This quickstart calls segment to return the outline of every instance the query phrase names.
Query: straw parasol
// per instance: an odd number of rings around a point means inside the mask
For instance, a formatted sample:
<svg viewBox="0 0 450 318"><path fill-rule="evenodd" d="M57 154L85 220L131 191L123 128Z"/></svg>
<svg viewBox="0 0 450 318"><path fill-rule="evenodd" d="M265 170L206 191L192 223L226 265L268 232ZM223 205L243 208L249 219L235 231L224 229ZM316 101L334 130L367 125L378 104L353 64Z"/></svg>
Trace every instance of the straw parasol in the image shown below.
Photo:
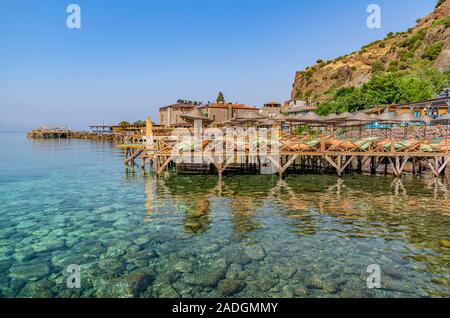
<svg viewBox="0 0 450 318"><path fill-rule="evenodd" d="M358 126L359 128L359 137L363 136L362 135L362 127L368 123L370 123L376 121L373 117L370 116L363 112L358 112L353 114L348 118L345 120L350 121L351 125L346 125L349 126Z"/></svg>
<svg viewBox="0 0 450 318"><path fill-rule="evenodd" d="M332 113L328 115L323 117L322 118L323 121L332 123L333 122L337 122L339 121L338 116L336 113Z"/></svg>
<svg viewBox="0 0 450 318"><path fill-rule="evenodd" d="M426 139L427 125L428 125L432 122L433 118L429 117L431 116L425 115L421 117L420 118L420 123L421 121L424 125L424 139Z"/></svg>
<svg viewBox="0 0 450 318"><path fill-rule="evenodd" d="M257 121L266 119L263 115L258 112L257 112L251 111L253 112L246 112L242 115L234 119L244 122L257 122Z"/></svg>
<svg viewBox="0 0 450 318"><path fill-rule="evenodd" d="M445 123L446 125L446 143L448 143L449 133L450 115L450 113L447 114L433 120L432 121L432 122L437 123Z"/></svg>
<svg viewBox="0 0 450 318"><path fill-rule="evenodd" d="M233 118L225 122L234 125L241 125L247 123L257 123L263 120L268 119L258 112L247 112L242 115L237 117L233 117Z"/></svg>
<svg viewBox="0 0 450 318"><path fill-rule="evenodd" d="M258 126L267 127L279 126L280 125L280 121L278 121L271 119L267 119L258 123Z"/></svg>
<svg viewBox="0 0 450 318"><path fill-rule="evenodd" d="M340 122L340 120L336 118L339 116L335 113L332 113L328 115L323 117L322 118L323 123L324 123L332 127L332 133L334 133L335 128L336 124Z"/></svg>
<svg viewBox="0 0 450 318"><path fill-rule="evenodd" d="M287 121L286 120L286 116L280 113L277 113L274 117L270 118L276 121L283 122Z"/></svg>
<svg viewBox="0 0 450 318"><path fill-rule="evenodd" d="M356 112L358 113L355 113L350 117L346 119L352 121L365 122L367 123L375 121L376 119L375 120L372 116L365 114L367 113L360 112Z"/></svg>
<svg viewBox="0 0 450 318"><path fill-rule="evenodd" d="M153 142L153 125L151 120L150 117L147 117L146 120L146 143L148 147L152 147L151 146Z"/></svg>
<svg viewBox="0 0 450 318"><path fill-rule="evenodd" d="M399 121L403 123L404 125L404 133L405 139L407 136L407 128L409 123L416 122L420 122L420 119L410 113L404 113L399 117Z"/></svg>
<svg viewBox="0 0 450 318"><path fill-rule="evenodd" d="M308 123L323 123L323 121L322 117L317 114L313 112L308 112L308 113L304 115L300 118L301 122Z"/></svg>
<svg viewBox="0 0 450 318"><path fill-rule="evenodd" d="M345 121L346 120L351 117L354 116L349 112L345 112L340 114L336 117L336 119Z"/></svg>
<svg viewBox="0 0 450 318"><path fill-rule="evenodd" d="M388 125L393 125L398 123L399 122L398 118L392 115L388 112L384 112L384 113L378 116L377 119L378 122ZM392 138L392 128L391 126L387 126L390 131L390 134Z"/></svg>

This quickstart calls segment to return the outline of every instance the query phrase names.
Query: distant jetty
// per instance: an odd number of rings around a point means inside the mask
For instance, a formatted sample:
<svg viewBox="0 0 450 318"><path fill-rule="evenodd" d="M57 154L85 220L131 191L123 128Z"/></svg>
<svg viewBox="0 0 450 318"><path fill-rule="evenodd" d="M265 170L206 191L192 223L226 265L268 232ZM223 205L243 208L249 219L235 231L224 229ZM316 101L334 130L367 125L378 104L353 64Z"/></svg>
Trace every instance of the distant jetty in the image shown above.
<svg viewBox="0 0 450 318"><path fill-rule="evenodd" d="M29 138L40 139L82 139L101 140L105 140L118 141L123 142L132 141L135 137L123 133L105 132L79 131L71 130L67 128L53 128L43 127L41 128L36 128L28 132L27 135Z"/></svg>

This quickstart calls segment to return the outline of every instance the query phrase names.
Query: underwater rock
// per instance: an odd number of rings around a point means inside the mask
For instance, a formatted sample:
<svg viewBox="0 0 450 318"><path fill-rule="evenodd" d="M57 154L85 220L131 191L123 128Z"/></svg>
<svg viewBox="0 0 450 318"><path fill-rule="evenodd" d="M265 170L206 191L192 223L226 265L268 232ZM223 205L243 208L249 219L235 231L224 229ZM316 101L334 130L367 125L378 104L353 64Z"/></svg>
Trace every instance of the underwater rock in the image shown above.
<svg viewBox="0 0 450 318"><path fill-rule="evenodd" d="M0 230L0 239L6 239L10 237L14 234L16 233L16 229L13 227L6 227L1 229Z"/></svg>
<svg viewBox="0 0 450 318"><path fill-rule="evenodd" d="M441 240L440 239L439 243L442 247L449 248L450 248L450 241L448 240L443 240L445 239Z"/></svg>
<svg viewBox="0 0 450 318"><path fill-rule="evenodd" d="M194 270L195 266L194 262L187 260L182 260L178 262L173 266L173 269L181 273L192 273Z"/></svg>
<svg viewBox="0 0 450 318"><path fill-rule="evenodd" d="M434 278L433 277L432 282L443 286L450 286L450 279L449 279L445 277L440 277L438 278Z"/></svg>
<svg viewBox="0 0 450 318"><path fill-rule="evenodd" d="M175 240L177 236L177 234L175 230L171 227L166 225L159 225L155 227L150 230L149 235L152 241L154 240L157 241L168 241Z"/></svg>
<svg viewBox="0 0 450 318"><path fill-rule="evenodd" d="M63 252L58 254L54 254L51 260L53 265L57 267L64 268L71 264L79 264L79 265L91 262L95 259L94 257L86 255L82 255L78 254L72 255L68 254L67 251L63 251Z"/></svg>
<svg viewBox="0 0 450 318"><path fill-rule="evenodd" d="M121 274L126 268L124 263L115 258L111 258L106 256L106 254L103 254L100 258L99 262L98 263L99 268L109 273L111 273L117 275Z"/></svg>
<svg viewBox="0 0 450 318"><path fill-rule="evenodd" d="M202 246L201 249L202 252L207 253L212 253L217 252L220 248L220 246L218 244L214 243L211 244Z"/></svg>
<svg viewBox="0 0 450 318"><path fill-rule="evenodd" d="M247 264L251 262L251 260L245 253L243 248L241 247L234 247L230 246L228 247L223 249L225 259L228 264L232 264L232 263L236 264L243 265Z"/></svg>
<svg viewBox="0 0 450 318"><path fill-rule="evenodd" d="M392 291L400 293L411 294L415 294L416 292L416 287L414 286L409 286L409 285L404 283L404 282L401 283L390 280L382 280L381 287L381 289Z"/></svg>
<svg viewBox="0 0 450 318"><path fill-rule="evenodd" d="M264 292L265 291L267 291L272 288L279 283L279 281L278 279L274 279L267 276L260 276L257 281L256 284L259 289Z"/></svg>
<svg viewBox="0 0 450 318"><path fill-rule="evenodd" d="M14 248L11 246L6 245L8 246L1 246L0 249L0 262L3 261L11 259L11 258L14 253Z"/></svg>
<svg viewBox="0 0 450 318"><path fill-rule="evenodd" d="M9 260L3 260L1 261L0 262L0 273L4 274L12 265L12 262Z"/></svg>
<svg viewBox="0 0 450 318"><path fill-rule="evenodd" d="M26 283L26 281L22 279L14 279L14 278L10 280L8 286L8 293L12 295L18 295L23 288L25 287Z"/></svg>
<svg viewBox="0 0 450 318"><path fill-rule="evenodd" d="M245 254L252 260L260 261L261 260L265 258L266 256L265 250L259 245L257 244L258 245L253 245L245 247Z"/></svg>
<svg viewBox="0 0 450 318"><path fill-rule="evenodd" d="M173 282L172 286L177 292L180 296L185 297L185 296L190 294L190 293L193 289L193 287L189 285L184 284L179 281L174 283Z"/></svg>
<svg viewBox="0 0 450 318"><path fill-rule="evenodd" d="M231 296L241 291L246 285L245 283L240 281L236 279L225 279L221 281L220 281L218 285L218 290L221 294L223 296Z"/></svg>
<svg viewBox="0 0 450 318"><path fill-rule="evenodd" d="M96 295L99 297L110 297L129 298L138 297L140 293L147 289L150 284L153 281L154 277L144 272L134 272L122 277L109 280L101 279L94 281L94 286L97 291Z"/></svg>
<svg viewBox="0 0 450 318"><path fill-rule="evenodd" d="M408 263L402 258L404 257L402 257L397 254L393 253L390 253L386 255L389 259L398 264L403 264Z"/></svg>
<svg viewBox="0 0 450 318"><path fill-rule="evenodd" d="M16 248L16 249L13 255L15 259L21 262L25 262L30 260L34 258L36 255L36 253L33 248L29 247L24 247L26 248Z"/></svg>
<svg viewBox="0 0 450 318"><path fill-rule="evenodd" d="M180 272L173 270L175 269L170 269L168 270L163 272L158 275L157 278L158 281L162 281L171 284L175 282L180 278L181 274Z"/></svg>
<svg viewBox="0 0 450 318"><path fill-rule="evenodd" d="M166 255L179 252L180 247L179 242L175 242L171 241L170 242L166 242L157 246L157 252L161 255Z"/></svg>
<svg viewBox="0 0 450 318"><path fill-rule="evenodd" d="M143 245L147 243L151 240L151 237L148 235L142 235L138 237L133 241L133 242L138 245Z"/></svg>
<svg viewBox="0 0 450 318"><path fill-rule="evenodd" d="M299 297L307 297L309 293L308 289L302 286L297 286L293 287L294 296Z"/></svg>
<svg viewBox="0 0 450 318"><path fill-rule="evenodd" d="M17 278L27 280L36 280L40 278L44 277L48 274L50 270L47 264L43 263L24 263L20 264L14 264L10 269L9 276L13 278Z"/></svg>
<svg viewBox="0 0 450 318"><path fill-rule="evenodd" d="M292 266L287 265L285 266L278 266L274 267L274 269L280 278L284 280L288 280L289 279L296 274L297 270L297 268Z"/></svg>
<svg viewBox="0 0 450 318"><path fill-rule="evenodd" d="M290 286L284 286L280 292L278 293L277 293L276 297L285 298L293 298L295 296L294 289Z"/></svg>
<svg viewBox="0 0 450 318"><path fill-rule="evenodd" d="M170 285L164 287L159 290L159 297L162 298L178 298L179 296L179 295L175 289L171 286Z"/></svg>
<svg viewBox="0 0 450 318"><path fill-rule="evenodd" d="M124 255L126 253L127 249L131 244L132 243L126 242L120 242L115 245L108 247L106 254L109 257L116 257Z"/></svg>
<svg viewBox="0 0 450 318"><path fill-rule="evenodd" d="M324 282L316 275L314 274L307 278L305 282L305 286L309 289L322 289L324 285Z"/></svg>
<svg viewBox="0 0 450 318"><path fill-rule="evenodd" d="M144 249L146 250L134 251L128 251L123 257L126 261L131 262L132 262L137 265L135 266L141 267L146 265L150 259L157 258L158 254L152 249Z"/></svg>
<svg viewBox="0 0 450 318"><path fill-rule="evenodd" d="M385 266L387 265L383 266L382 267L382 272L391 277L395 279L399 280L403 278L403 274L398 270L395 268L391 266Z"/></svg>
<svg viewBox="0 0 450 318"><path fill-rule="evenodd" d="M44 279L39 281L33 282L28 282L25 286L22 291L26 297L41 298L52 298L53 294L51 290L55 284L54 283Z"/></svg>
<svg viewBox="0 0 450 318"><path fill-rule="evenodd" d="M185 248L183 249L178 251L173 254L177 258L183 259L194 258L197 256L196 250L192 248Z"/></svg>
<svg viewBox="0 0 450 318"><path fill-rule="evenodd" d="M226 268L227 268L225 260L220 260L215 262L208 267L199 269L195 272L191 274L184 274L184 280L187 284L199 286L204 287L216 287L220 280L224 278L226 274Z"/></svg>
<svg viewBox="0 0 450 318"><path fill-rule="evenodd" d="M32 235L35 236L39 237L40 236L46 236L49 232L50 234L50 230L46 228L42 227L44 228L41 228L37 230L32 232Z"/></svg>
<svg viewBox="0 0 450 318"><path fill-rule="evenodd" d="M229 279L235 279L241 276L243 270L241 265L235 264L230 264L230 265L226 274L226 278Z"/></svg>

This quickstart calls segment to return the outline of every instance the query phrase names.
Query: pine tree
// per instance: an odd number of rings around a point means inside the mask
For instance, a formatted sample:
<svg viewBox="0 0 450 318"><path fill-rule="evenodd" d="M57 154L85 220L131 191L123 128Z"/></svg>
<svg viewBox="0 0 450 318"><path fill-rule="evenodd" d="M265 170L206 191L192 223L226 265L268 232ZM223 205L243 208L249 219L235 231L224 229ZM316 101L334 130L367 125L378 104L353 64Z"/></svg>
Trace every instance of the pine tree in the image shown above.
<svg viewBox="0 0 450 318"><path fill-rule="evenodd" d="M216 102L219 103L224 103L225 101L225 100L224 96L222 92L219 92L218 97L217 95Z"/></svg>

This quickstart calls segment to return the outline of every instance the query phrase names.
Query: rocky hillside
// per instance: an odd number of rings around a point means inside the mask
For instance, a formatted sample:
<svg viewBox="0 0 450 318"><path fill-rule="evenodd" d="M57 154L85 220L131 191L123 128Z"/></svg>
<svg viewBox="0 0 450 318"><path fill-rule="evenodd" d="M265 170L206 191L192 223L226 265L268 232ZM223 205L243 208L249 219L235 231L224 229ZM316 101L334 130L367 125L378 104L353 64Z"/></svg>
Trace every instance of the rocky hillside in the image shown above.
<svg viewBox="0 0 450 318"><path fill-rule="evenodd" d="M448 71L450 63L450 0L440 0L434 11L425 17L417 20L417 25L405 32L389 33L385 39L374 42L364 46L358 51L330 61L318 60L316 64L296 73L291 96L293 98L317 98L334 88L354 86L358 87L369 81L373 74L400 71L407 72L411 70L419 63L428 63L442 72Z"/></svg>

